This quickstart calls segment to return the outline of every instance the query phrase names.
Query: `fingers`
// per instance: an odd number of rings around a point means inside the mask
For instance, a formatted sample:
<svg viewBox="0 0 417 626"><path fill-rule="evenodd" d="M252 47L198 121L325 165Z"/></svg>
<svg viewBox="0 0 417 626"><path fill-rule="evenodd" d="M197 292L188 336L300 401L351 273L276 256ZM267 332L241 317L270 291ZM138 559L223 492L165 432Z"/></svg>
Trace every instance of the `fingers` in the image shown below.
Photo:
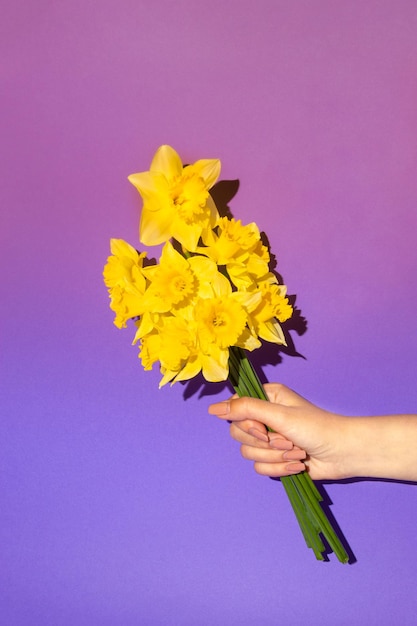
<svg viewBox="0 0 417 626"><path fill-rule="evenodd" d="M232 422L230 428L230 433L233 439L234 439L240 443L265 448L270 448L270 447L281 450L289 450L293 448L292 442L282 436L281 434L268 432L264 425L251 420L245 420L240 422Z"/></svg>
<svg viewBox="0 0 417 626"><path fill-rule="evenodd" d="M254 437L251 433L251 428L247 431L239 427L245 422L231 424L230 430L232 437L241 443L241 453L244 458L254 462L254 468L257 473L267 476L278 477L297 473L305 469L305 465L301 462L306 458L306 452L293 444L278 434L268 434L274 438L267 442ZM249 426L252 423L248 421Z"/></svg>
<svg viewBox="0 0 417 626"><path fill-rule="evenodd" d="M266 476L274 478L279 478L284 476L293 475L301 472L305 470L306 468L305 464L301 462L268 464L264 463L259 463L255 462L254 467L255 471L262 476Z"/></svg>
<svg viewBox="0 0 417 626"><path fill-rule="evenodd" d="M264 424L253 420L243 420L239 422L231 422L231 434L235 439L239 440L240 433L245 434L249 433L251 436L259 441L269 443L269 438L267 429ZM232 433L236 430L236 436Z"/></svg>
<svg viewBox="0 0 417 626"><path fill-rule="evenodd" d="M289 451L280 451L272 449L260 448L256 448L245 444L241 446L241 453L244 459L254 461L254 468L257 473L261 475L273 477L279 477L300 472L305 469L305 465L303 461L306 457L305 451L295 448Z"/></svg>
<svg viewBox="0 0 417 626"><path fill-rule="evenodd" d="M241 437L245 438L248 434L252 441L252 439L269 444L269 437L267 429L264 424L253 420L244 420L239 422L231 422L230 430L232 437L238 441L245 442L239 438Z"/></svg>
<svg viewBox="0 0 417 626"><path fill-rule="evenodd" d="M265 449L255 448L249 445L243 444L241 447L241 453L244 458L255 462L266 463L281 463L289 461L300 461L305 459L306 455L305 451L295 447L291 450L287 451L279 451L271 449Z"/></svg>

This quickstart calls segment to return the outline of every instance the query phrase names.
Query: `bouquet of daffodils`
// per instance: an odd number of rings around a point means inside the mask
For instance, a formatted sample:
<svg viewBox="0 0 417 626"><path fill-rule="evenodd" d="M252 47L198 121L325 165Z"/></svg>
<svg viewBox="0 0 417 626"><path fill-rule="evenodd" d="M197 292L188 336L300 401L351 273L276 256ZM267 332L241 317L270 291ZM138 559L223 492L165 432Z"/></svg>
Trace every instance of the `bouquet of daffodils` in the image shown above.
<svg viewBox="0 0 417 626"><path fill-rule="evenodd" d="M270 255L254 222L244 226L239 219L221 217L209 191L220 175L220 160L202 159L185 166L172 146L164 145L157 150L148 171L129 176L129 180L138 190L143 200L139 233L142 244L146 246L163 245L158 263L148 260L145 252L140 252L122 239L111 239L111 252L104 269L104 280L110 294L110 306L115 314L114 324L119 328L125 328L128 320L134 320L136 331L133 343L139 343L139 356L145 370L149 370L159 361L161 376L160 386L190 379L201 373L208 382L229 381L238 395L268 399L247 354L260 347L262 340L281 345L286 343L281 325L292 316L293 309L286 295L286 288L270 270ZM317 559L323 560L329 546L343 563L349 558L320 504L321 496L306 471L281 479L295 513L308 546L312 548Z"/></svg>

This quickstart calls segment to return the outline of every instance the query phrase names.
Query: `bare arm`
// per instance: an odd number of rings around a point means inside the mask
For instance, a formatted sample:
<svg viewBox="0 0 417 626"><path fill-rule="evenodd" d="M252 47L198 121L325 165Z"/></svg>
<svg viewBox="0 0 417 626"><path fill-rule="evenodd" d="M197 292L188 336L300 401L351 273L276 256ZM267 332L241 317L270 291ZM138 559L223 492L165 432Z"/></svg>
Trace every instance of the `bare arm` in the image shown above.
<svg viewBox="0 0 417 626"><path fill-rule="evenodd" d="M214 404L209 407L209 412L231 422L231 436L241 443L241 455L255 463L255 469L259 474L276 477L296 473L307 468L312 478L334 480L352 477L375 477L417 481L417 415L394 415L367 417L348 417L328 412L314 405L283 385L271 384L265 386L270 402L249 398L235 398L228 401ZM275 432L268 432L266 425Z"/></svg>

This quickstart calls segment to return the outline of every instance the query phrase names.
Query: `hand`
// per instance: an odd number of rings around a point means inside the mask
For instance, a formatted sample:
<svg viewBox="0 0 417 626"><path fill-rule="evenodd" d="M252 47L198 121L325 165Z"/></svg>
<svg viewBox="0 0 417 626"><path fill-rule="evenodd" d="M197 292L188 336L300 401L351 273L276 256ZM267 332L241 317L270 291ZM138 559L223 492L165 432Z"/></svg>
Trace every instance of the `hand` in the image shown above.
<svg viewBox="0 0 417 626"><path fill-rule="evenodd" d="M209 407L209 412L232 422L230 428L231 436L241 444L241 452L244 458L254 461L254 468L259 474L276 477L292 474L307 469L313 479L340 479L350 475L345 468L345 453L342 449L344 438L344 432L352 418L346 418L320 409L283 385L277 384L266 384L265 389L270 402L246 397L242 398L234 397L228 401L214 404ZM275 432L268 432L267 426Z"/></svg>

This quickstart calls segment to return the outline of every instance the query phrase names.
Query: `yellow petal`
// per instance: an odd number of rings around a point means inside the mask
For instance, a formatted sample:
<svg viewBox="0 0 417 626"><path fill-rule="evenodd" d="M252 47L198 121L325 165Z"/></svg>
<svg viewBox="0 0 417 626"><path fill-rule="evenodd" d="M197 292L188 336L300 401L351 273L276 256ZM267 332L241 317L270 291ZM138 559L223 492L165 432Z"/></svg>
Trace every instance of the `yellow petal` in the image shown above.
<svg viewBox="0 0 417 626"><path fill-rule="evenodd" d="M221 164L220 159L202 159L195 162L192 167L204 181L208 190L212 187L217 180L220 174Z"/></svg>
<svg viewBox="0 0 417 626"><path fill-rule="evenodd" d="M277 321L269 321L259 325L258 332L259 337L269 342L275 343L281 345L287 345L284 334L280 325Z"/></svg>
<svg viewBox="0 0 417 626"><path fill-rule="evenodd" d="M172 385L175 380L173 382L172 379L176 376L177 372L176 371L166 370L163 368L160 369L161 373L163 374L163 378L161 380L159 384L159 388L161 388L169 382L172 381Z"/></svg>
<svg viewBox="0 0 417 626"><path fill-rule="evenodd" d="M217 208L213 199L209 194L206 200L206 208L208 208L210 213L209 220L210 229L214 228L219 218L219 216Z"/></svg>
<svg viewBox="0 0 417 626"><path fill-rule="evenodd" d="M172 232L171 228L173 216L172 210L169 208L161 208L155 211L151 209L150 210L147 205L143 207L140 220L139 233L141 243L147 246L152 246L161 244L170 239Z"/></svg>
<svg viewBox="0 0 417 626"><path fill-rule="evenodd" d="M190 358L184 368L179 372L175 378L174 382L178 382L188 380L195 377L201 370L201 362L198 355L194 355L194 356Z"/></svg>
<svg viewBox="0 0 417 626"><path fill-rule="evenodd" d="M174 178L182 173L183 167L181 159L176 151L170 145L163 145L159 147L154 156L150 168L151 172L161 172L169 179Z"/></svg>
<svg viewBox="0 0 417 626"><path fill-rule="evenodd" d="M233 297L243 306L250 312L254 311L260 302L262 298L262 293L259 291L250 292L242 291L238 291L233 293Z"/></svg>
<svg viewBox="0 0 417 626"><path fill-rule="evenodd" d="M232 288L229 280L224 275L219 272L217 272L212 282L213 288L216 295L220 297L224 297L228 296L232 294Z"/></svg>
<svg viewBox="0 0 417 626"><path fill-rule="evenodd" d="M135 248L122 239L111 238L110 243L110 249L112 254L119 257L123 256L127 257L136 262L138 261L138 253Z"/></svg>
<svg viewBox="0 0 417 626"><path fill-rule="evenodd" d="M151 333L155 327L155 325L159 317L157 314L153 314L149 312L145 312L141 317L140 321L137 322L137 330L134 338L132 344L133 345L140 339L146 335Z"/></svg>
<svg viewBox="0 0 417 626"><path fill-rule="evenodd" d="M212 260L208 258L201 256L194 256L189 259L189 263L192 269L202 283L208 283L215 279L218 271L216 263Z"/></svg>
<svg viewBox="0 0 417 626"><path fill-rule="evenodd" d="M171 223L171 233L172 237L180 242L188 251L193 252L196 250L201 233L201 225L194 223L186 223L175 215Z"/></svg>
<svg viewBox="0 0 417 626"><path fill-rule="evenodd" d="M136 173L128 176L129 181L139 192L145 202L150 202L155 199L155 195L158 195L158 201L161 194L169 196L169 190L167 181L163 174L159 172L152 172L148 171L146 172ZM157 205L155 209L159 209L159 205Z"/></svg>
<svg viewBox="0 0 417 626"><path fill-rule="evenodd" d="M237 346L249 351L252 351L261 347L261 342L248 330L250 329L245 329L238 339L236 344Z"/></svg>
<svg viewBox="0 0 417 626"><path fill-rule="evenodd" d="M212 355L202 355L202 372L205 379L210 382L219 382L227 379L229 372L228 362L229 350L220 350L216 358Z"/></svg>

